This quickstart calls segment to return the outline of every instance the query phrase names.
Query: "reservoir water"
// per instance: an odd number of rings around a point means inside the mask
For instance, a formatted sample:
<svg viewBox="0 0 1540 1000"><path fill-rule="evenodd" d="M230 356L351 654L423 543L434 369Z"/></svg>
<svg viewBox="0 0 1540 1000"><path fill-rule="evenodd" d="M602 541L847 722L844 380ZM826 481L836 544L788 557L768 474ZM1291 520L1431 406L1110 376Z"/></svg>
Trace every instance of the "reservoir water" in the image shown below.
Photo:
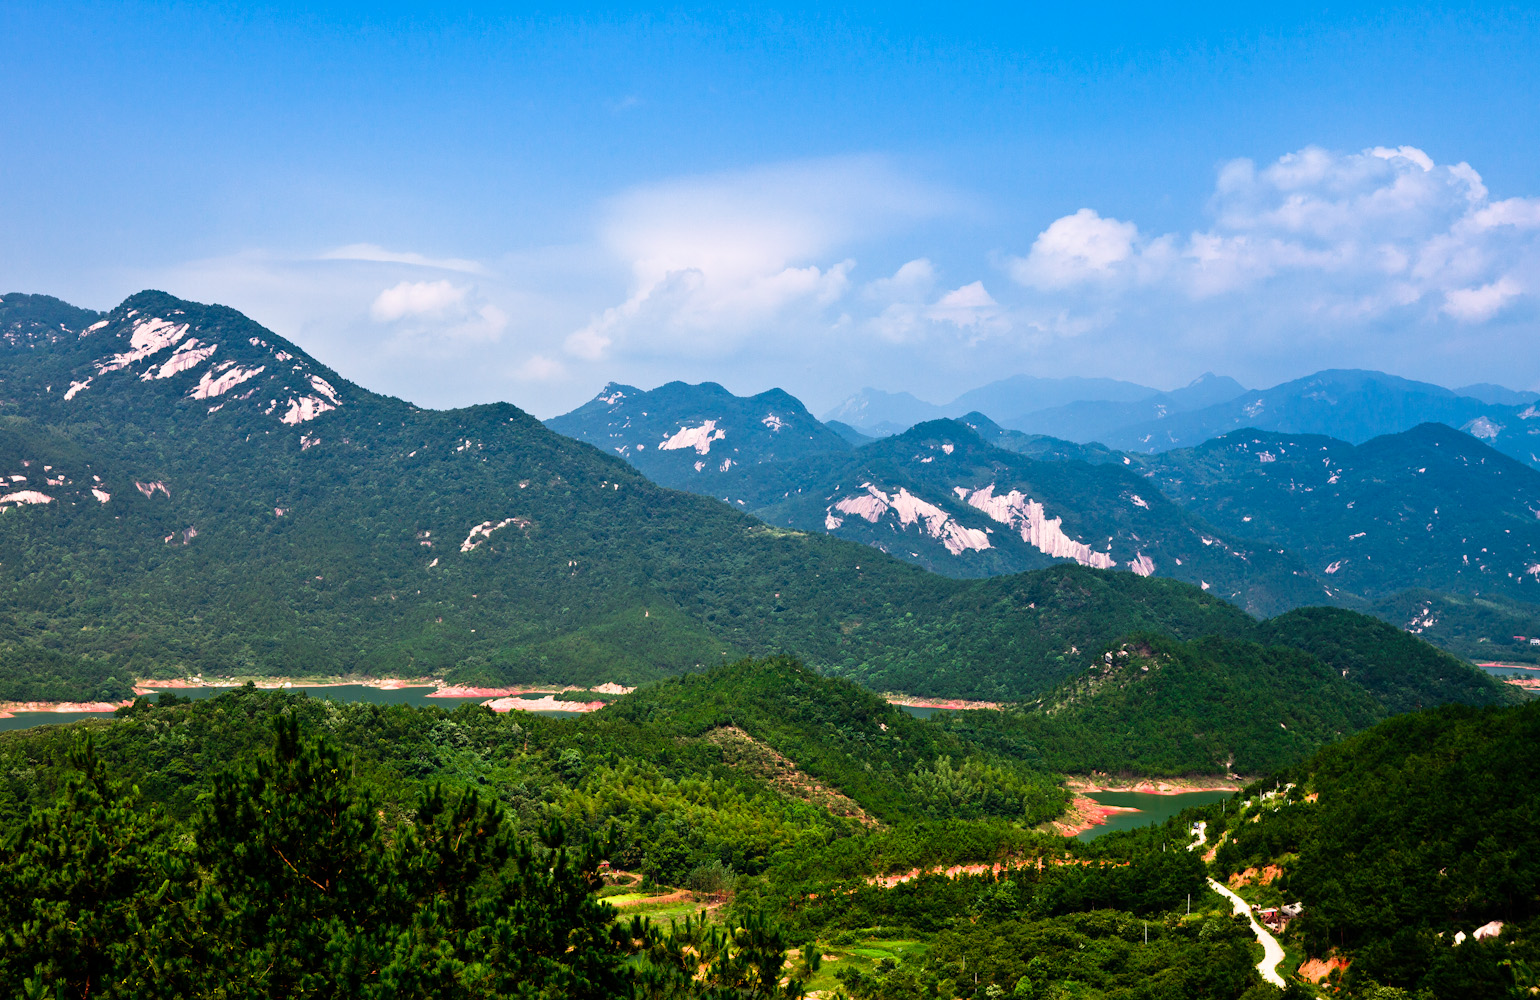
<svg viewBox="0 0 1540 1000"><path fill-rule="evenodd" d="M280 689L291 694L303 692L314 698L322 698L345 702L365 702L377 704L402 704L422 707L432 705L451 710L463 703L478 704L489 699L485 697L461 698L428 698L434 687L413 687L385 689L364 685L337 685L333 686L296 686ZM89 718L113 718L109 713L49 712L19 712L8 718L0 718L0 731L23 729L41 725L63 724ZM195 699L212 698L235 689L227 686L176 689L171 692L180 697ZM551 717L570 717L581 713L552 710L541 710L534 713ZM530 695L537 699L543 695Z"/></svg>
<svg viewBox="0 0 1540 1000"><path fill-rule="evenodd" d="M1230 798L1234 793L1230 791L1199 791L1167 795L1144 792L1121 791L1086 792L1089 798L1103 805L1136 808L1138 812L1115 813L1108 816L1105 823L1080 833L1076 839L1087 841L1118 830L1128 830L1162 823L1189 807L1214 803Z"/></svg>

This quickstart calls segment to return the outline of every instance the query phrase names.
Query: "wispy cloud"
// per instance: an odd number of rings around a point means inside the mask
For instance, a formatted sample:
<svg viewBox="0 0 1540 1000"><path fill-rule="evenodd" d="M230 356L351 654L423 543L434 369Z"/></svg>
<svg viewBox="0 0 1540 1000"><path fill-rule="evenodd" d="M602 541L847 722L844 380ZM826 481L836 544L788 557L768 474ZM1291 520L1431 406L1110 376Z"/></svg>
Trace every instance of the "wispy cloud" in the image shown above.
<svg viewBox="0 0 1540 1000"><path fill-rule="evenodd" d="M415 252L401 252L391 251L377 245L365 243L358 243L332 249L317 256L321 260L358 261L380 263L392 263L472 274L483 274L487 271L483 265L473 260L454 258L431 258Z"/></svg>

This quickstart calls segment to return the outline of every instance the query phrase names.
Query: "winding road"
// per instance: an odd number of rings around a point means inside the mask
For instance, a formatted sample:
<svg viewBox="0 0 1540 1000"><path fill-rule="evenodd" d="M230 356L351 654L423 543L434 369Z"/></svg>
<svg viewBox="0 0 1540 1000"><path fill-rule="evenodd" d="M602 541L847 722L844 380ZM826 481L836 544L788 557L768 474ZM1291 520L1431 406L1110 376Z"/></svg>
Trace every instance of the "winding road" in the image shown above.
<svg viewBox="0 0 1540 1000"><path fill-rule="evenodd" d="M1264 958L1257 966L1258 972L1265 981L1282 989L1287 985L1277 971L1277 966L1285 957L1284 950L1276 938L1256 921L1249 905L1238 895L1214 879L1209 878L1208 883L1216 892L1225 897L1231 902L1234 912L1247 918L1252 930L1264 949ZM1187 849L1191 851L1206 843L1206 823L1200 822L1194 826L1195 840Z"/></svg>
<svg viewBox="0 0 1540 1000"><path fill-rule="evenodd" d="M1264 958L1256 967L1264 980L1280 988L1284 988L1286 984L1277 971L1277 966L1285 956L1284 950L1275 937L1259 924L1252 914L1250 906L1239 896L1216 880L1209 878L1208 883L1217 892L1230 900L1235 913L1247 917L1252 930L1264 949Z"/></svg>

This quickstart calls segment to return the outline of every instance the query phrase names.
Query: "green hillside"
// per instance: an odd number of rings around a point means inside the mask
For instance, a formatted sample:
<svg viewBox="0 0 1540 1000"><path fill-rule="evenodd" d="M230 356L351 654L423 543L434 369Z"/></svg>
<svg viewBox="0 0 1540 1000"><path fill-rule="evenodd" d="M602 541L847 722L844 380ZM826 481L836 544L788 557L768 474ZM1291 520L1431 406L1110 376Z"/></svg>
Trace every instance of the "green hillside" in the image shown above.
<svg viewBox="0 0 1540 1000"><path fill-rule="evenodd" d="M1272 898L1303 901L1305 915L1291 924L1284 940L1315 957L1337 954L1351 961L1344 980L1350 996L1372 996L1379 985L1437 996L1507 997L1531 993L1540 959L1540 875L1535 808L1540 799L1540 769L1527 749L1540 735L1540 702L1514 708L1481 710L1453 706L1399 716L1324 750L1278 779L1289 784L1284 794L1261 796L1263 786L1246 790L1250 809L1206 810L1211 839L1223 839L1214 862L1220 876L1275 863L1283 868ZM1499 936L1454 943L1492 920L1503 922Z"/></svg>
<svg viewBox="0 0 1540 1000"><path fill-rule="evenodd" d="M1376 616L1455 654L1477 662L1489 661L1540 664L1540 645L1529 640L1540 637L1540 604L1514 600L1498 594L1467 596L1412 589L1394 594L1375 603L1370 610Z"/></svg>

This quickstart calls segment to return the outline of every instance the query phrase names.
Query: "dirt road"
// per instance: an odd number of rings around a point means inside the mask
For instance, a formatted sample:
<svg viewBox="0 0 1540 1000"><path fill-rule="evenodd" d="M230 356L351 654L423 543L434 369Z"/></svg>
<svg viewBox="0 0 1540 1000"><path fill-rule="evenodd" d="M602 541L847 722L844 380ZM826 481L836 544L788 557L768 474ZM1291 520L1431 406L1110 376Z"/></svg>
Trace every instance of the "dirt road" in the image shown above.
<svg viewBox="0 0 1540 1000"><path fill-rule="evenodd" d="M1264 958L1256 967L1265 981L1280 988L1284 988L1286 984L1277 971L1277 967L1284 957L1284 950L1276 938L1258 923L1252 914L1250 906L1239 896L1212 878L1207 881L1213 889L1230 900L1235 914L1247 917L1252 930L1264 949Z"/></svg>

